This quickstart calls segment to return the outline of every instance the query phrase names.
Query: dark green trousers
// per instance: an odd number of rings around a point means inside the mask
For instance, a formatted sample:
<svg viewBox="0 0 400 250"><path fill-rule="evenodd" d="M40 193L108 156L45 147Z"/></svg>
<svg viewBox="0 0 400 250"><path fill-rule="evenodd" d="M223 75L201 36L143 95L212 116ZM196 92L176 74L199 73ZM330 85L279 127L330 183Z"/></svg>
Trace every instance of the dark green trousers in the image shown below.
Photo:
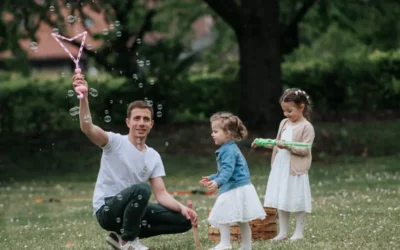
<svg viewBox="0 0 400 250"><path fill-rule="evenodd" d="M106 198L105 203L96 213L97 220L102 228L108 231L114 231L120 234L123 240L128 241L133 240L137 237L141 238L145 238L163 234L169 234L182 233L191 229L191 222L184 217L181 213L170 210L158 204L149 203L149 199L151 195L151 191L150 186L146 183L140 183L125 189L115 196Z"/></svg>

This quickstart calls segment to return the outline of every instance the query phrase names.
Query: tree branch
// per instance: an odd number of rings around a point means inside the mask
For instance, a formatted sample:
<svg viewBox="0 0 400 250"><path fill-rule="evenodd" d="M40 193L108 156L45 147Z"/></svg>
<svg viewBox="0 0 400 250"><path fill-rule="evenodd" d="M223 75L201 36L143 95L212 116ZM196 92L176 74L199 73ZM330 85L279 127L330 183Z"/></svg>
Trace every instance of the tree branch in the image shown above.
<svg viewBox="0 0 400 250"><path fill-rule="evenodd" d="M240 7L235 0L202 0L205 2L227 23L236 31L240 30L241 24L241 17L240 19L241 14ZM264 0L267 1L269 0Z"/></svg>
<svg viewBox="0 0 400 250"><path fill-rule="evenodd" d="M288 36L290 36L293 31L296 30L296 29L298 25L307 13L316 2L320 0L308 0L308 1L304 3L300 10L298 11L293 19L286 28L283 32L282 35L281 39L285 40Z"/></svg>
<svg viewBox="0 0 400 250"><path fill-rule="evenodd" d="M152 19L155 14L155 10L154 9L150 9L146 14L143 24L140 29L135 39L140 38L142 39L144 35L147 31L151 30L152 23ZM130 49L131 49L135 50L137 45L136 44L138 43L134 42L131 46Z"/></svg>

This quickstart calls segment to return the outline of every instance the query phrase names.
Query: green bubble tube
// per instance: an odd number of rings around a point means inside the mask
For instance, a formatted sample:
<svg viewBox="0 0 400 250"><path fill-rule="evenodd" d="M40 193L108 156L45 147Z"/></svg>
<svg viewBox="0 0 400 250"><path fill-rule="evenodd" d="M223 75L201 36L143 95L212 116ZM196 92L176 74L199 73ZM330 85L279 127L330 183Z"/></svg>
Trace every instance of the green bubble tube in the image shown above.
<svg viewBox="0 0 400 250"><path fill-rule="evenodd" d="M268 145L276 146L276 140L268 139L257 138L253 141L256 145L265 147ZM306 147L311 149L312 145L311 143L296 142L286 141L281 141L281 143L285 146Z"/></svg>

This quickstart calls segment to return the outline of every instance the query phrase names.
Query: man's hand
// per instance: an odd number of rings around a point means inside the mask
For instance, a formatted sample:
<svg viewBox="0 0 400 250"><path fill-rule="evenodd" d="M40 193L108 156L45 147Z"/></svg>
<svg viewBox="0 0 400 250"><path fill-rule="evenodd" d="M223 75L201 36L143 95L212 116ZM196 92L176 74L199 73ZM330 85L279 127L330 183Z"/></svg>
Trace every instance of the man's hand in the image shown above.
<svg viewBox="0 0 400 250"><path fill-rule="evenodd" d="M210 191L214 191L218 189L218 184L214 181L209 181L207 184L208 190Z"/></svg>
<svg viewBox="0 0 400 250"><path fill-rule="evenodd" d="M207 187L207 183L209 182L210 178L207 176L203 176L201 180L199 182L202 186Z"/></svg>
<svg viewBox="0 0 400 250"><path fill-rule="evenodd" d="M198 227L198 217L197 213L193 210L185 206L181 205L180 207L182 215L186 217L189 220L191 220L192 226Z"/></svg>
<svg viewBox="0 0 400 250"><path fill-rule="evenodd" d="M75 88L81 85L85 86L88 90L88 85L86 81L84 80L84 76L80 74L76 74L72 77L73 83L74 84L72 84L75 91ZM87 92L83 95L87 96L88 93Z"/></svg>

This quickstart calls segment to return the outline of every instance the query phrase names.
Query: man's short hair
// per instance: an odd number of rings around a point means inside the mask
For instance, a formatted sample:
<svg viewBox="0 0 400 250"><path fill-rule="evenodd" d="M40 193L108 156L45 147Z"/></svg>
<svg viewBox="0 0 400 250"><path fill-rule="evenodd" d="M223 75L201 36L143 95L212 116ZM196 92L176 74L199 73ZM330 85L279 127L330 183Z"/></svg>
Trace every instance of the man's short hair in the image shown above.
<svg viewBox="0 0 400 250"><path fill-rule="evenodd" d="M136 108L142 109L146 109L150 110L151 114L151 119L153 119L154 111L153 112L153 107L146 102L142 100L137 100L139 101L135 101L129 104L127 110L127 118L129 119L131 115L131 111Z"/></svg>

